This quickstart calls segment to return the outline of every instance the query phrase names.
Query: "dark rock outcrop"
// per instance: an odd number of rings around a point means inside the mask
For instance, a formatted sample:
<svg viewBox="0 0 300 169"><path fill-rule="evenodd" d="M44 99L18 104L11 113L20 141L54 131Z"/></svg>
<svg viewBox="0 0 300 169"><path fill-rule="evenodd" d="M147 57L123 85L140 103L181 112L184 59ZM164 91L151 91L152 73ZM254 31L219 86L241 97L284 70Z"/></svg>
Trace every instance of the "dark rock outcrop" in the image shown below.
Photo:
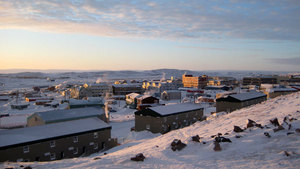
<svg viewBox="0 0 300 169"><path fill-rule="evenodd" d="M237 132L242 132L245 131L238 126L234 126L234 130L232 131Z"/></svg>
<svg viewBox="0 0 300 169"><path fill-rule="evenodd" d="M281 126L276 127L278 128L273 129L274 132L278 132L278 131L286 129L284 127L280 125Z"/></svg>
<svg viewBox="0 0 300 169"><path fill-rule="evenodd" d="M276 126L280 126L280 125L277 118L273 118L275 119L270 120L271 124L273 124L276 128Z"/></svg>
<svg viewBox="0 0 300 169"><path fill-rule="evenodd" d="M221 151L222 149L218 141L217 143L215 140L214 145L214 151Z"/></svg>
<svg viewBox="0 0 300 169"><path fill-rule="evenodd" d="M185 146L186 148L186 144L182 143L181 140L176 139L175 138L171 144L171 149L174 151L178 150L179 151L183 149Z"/></svg>
<svg viewBox="0 0 300 169"><path fill-rule="evenodd" d="M141 153L138 154L134 157L131 158L132 161L144 161L144 160L146 157Z"/></svg>
<svg viewBox="0 0 300 169"><path fill-rule="evenodd" d="M195 135L197 136L192 136L192 141L197 142L201 142L201 137L200 139L199 135Z"/></svg>

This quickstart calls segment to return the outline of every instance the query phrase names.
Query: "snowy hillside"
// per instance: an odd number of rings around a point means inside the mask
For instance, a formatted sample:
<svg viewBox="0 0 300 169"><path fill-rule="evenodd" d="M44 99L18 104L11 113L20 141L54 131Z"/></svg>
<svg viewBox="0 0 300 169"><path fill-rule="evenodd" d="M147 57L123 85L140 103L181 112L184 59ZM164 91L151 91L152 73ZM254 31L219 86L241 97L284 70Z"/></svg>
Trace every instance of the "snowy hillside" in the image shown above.
<svg viewBox="0 0 300 169"><path fill-rule="evenodd" d="M228 114L210 117L207 121L198 122L191 126L178 130L172 131L164 135L155 135L145 132L136 133L132 132L130 135L137 138L137 141L125 144L107 151L107 156L103 153L95 154L89 157L63 160L59 161L38 163L39 162L27 163L5 163L0 165L0 168L9 167L18 167L21 165L27 166L29 165L34 168L299 168L300 164L300 133L295 131L295 129L300 129L300 92L291 95L279 97L251 107L242 109ZM214 151L214 139L210 136L222 133L223 137L229 138L232 142L220 142L222 151ZM233 131L234 126L240 126L243 130L246 126L248 118L260 124L264 127L263 128L255 127L248 128L243 132L237 133ZM179 139L184 143L188 145L180 151L172 151L170 144L175 139ZM269 122L276 117L277 117L279 122L286 129L276 132L273 131L276 127ZM143 153L146 158L143 162L134 162L129 159L139 153ZM200 135L202 143L191 141L191 136ZM271 136L269 138L264 134L266 132ZM286 116L286 123L282 123ZM289 123L291 128L288 131ZM236 138L237 134L240 138Z"/></svg>

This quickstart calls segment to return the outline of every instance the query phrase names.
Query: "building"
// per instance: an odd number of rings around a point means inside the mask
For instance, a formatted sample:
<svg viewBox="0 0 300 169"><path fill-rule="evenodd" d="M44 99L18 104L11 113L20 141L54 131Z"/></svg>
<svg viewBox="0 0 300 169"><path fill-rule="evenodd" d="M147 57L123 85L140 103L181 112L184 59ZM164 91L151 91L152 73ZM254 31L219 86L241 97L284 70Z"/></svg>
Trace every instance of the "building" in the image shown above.
<svg viewBox="0 0 300 169"><path fill-rule="evenodd" d="M93 107L99 107L100 105L100 107L104 106L104 105L103 101L101 97L89 97L83 100L72 99L68 100L69 104L69 107L70 109L75 108Z"/></svg>
<svg viewBox="0 0 300 169"><path fill-rule="evenodd" d="M137 97L142 96L140 94L136 93L129 93L131 94L127 94L126 97L126 104L129 105L130 108L135 109L136 109L137 105Z"/></svg>
<svg viewBox="0 0 300 169"><path fill-rule="evenodd" d="M264 93L267 94L268 98L274 98L278 96L290 94L298 91L297 89L291 88L272 88L270 89L266 89Z"/></svg>
<svg viewBox="0 0 300 169"><path fill-rule="evenodd" d="M213 86L237 86L238 84L238 82L235 78L231 77L221 77L215 76L217 77L211 77L213 78L208 81L208 85Z"/></svg>
<svg viewBox="0 0 300 169"><path fill-rule="evenodd" d="M56 110L41 112L37 112L33 114L27 118L27 126L33 126L42 125L60 122L75 120L93 117L98 117L98 118L103 120L104 122L106 119L105 113L102 107L91 107L89 108L82 108L70 109Z"/></svg>
<svg viewBox="0 0 300 169"><path fill-rule="evenodd" d="M182 104L176 104L164 106L151 107L141 110L135 112L135 131L140 131L147 130L152 132L153 133L166 133L172 130L180 128L191 125L192 124L199 120L202 120L203 114L203 108L200 106L196 104L188 103L184 103Z"/></svg>
<svg viewBox="0 0 300 169"><path fill-rule="evenodd" d="M139 110L143 109L147 107L151 107L158 106L159 104L159 99L150 95L141 95L137 97L136 96L137 106L136 108Z"/></svg>
<svg viewBox="0 0 300 169"><path fill-rule="evenodd" d="M163 80L165 81L158 80L154 80L147 82L143 82L143 86L142 84L143 89L147 90L148 91L153 91L157 92L161 94L163 92L167 90L179 90L177 89L183 86L182 81L178 79L174 79L172 76L170 80Z"/></svg>
<svg viewBox="0 0 300 169"><path fill-rule="evenodd" d="M59 159L78 157L84 155L88 155L99 151L109 149L117 144L116 139L111 139L111 127L98 118L93 117L93 118L82 119L44 125L17 129L4 130L0 130L1 139L0 140L0 162L9 161L22 161L26 162L33 161L42 161L61 160Z"/></svg>
<svg viewBox="0 0 300 169"><path fill-rule="evenodd" d="M181 97L181 91L177 90L167 90L161 93L161 99L164 100L170 100L179 99L180 101Z"/></svg>
<svg viewBox="0 0 300 169"><path fill-rule="evenodd" d="M216 111L219 112L223 111L227 112L231 112L235 110L262 102L266 100L267 100L267 95L263 93L259 92L246 92L248 93L244 93L229 95L227 97L223 97L216 99Z"/></svg>
<svg viewBox="0 0 300 169"><path fill-rule="evenodd" d="M111 85L107 83L94 83L90 84L85 84L82 86L75 86L70 89L70 97L72 98L81 99L85 97L101 97L106 95L106 93L111 93L112 89Z"/></svg>
<svg viewBox="0 0 300 169"><path fill-rule="evenodd" d="M205 75L201 76L193 77L193 75L188 75L184 74L182 77L182 79L183 87L196 88L201 89L205 87L207 85L208 81L208 76Z"/></svg>
<svg viewBox="0 0 300 169"><path fill-rule="evenodd" d="M262 84L277 84L277 77L273 76L259 76L257 77L244 77L243 79L243 83L241 83L245 86L249 85L253 85L260 86Z"/></svg>
<svg viewBox="0 0 300 169"><path fill-rule="evenodd" d="M113 84L112 86L112 90L114 95L126 95L132 93L142 93L143 91L142 85L140 84Z"/></svg>

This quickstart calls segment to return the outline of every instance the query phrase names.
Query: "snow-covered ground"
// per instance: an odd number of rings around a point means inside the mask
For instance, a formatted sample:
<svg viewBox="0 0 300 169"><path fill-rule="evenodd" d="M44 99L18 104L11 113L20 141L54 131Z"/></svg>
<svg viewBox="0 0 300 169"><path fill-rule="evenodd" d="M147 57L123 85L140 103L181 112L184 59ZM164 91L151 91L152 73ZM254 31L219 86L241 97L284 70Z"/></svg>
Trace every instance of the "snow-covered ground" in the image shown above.
<svg viewBox="0 0 300 169"><path fill-rule="evenodd" d="M25 166L29 165L34 168L299 168L300 164L300 134L294 130L300 127L300 92L289 95L278 97L256 105L227 114L211 117L206 121L198 122L188 127L170 132L163 135L157 134L155 135L148 132L128 132L126 127L133 125L132 119L123 123L111 122L112 128L124 128L124 131L118 129L119 133L114 134L130 133L127 136L123 135L125 141L122 145L109 150L105 156L103 152L88 157L62 160L59 161L47 162L13 163L4 163L0 165L0 168ZM231 139L232 143L220 143L222 151L215 152L213 149L214 145L212 136L222 132L224 137ZM286 120L290 124L292 129L288 130L288 125L284 123L283 126L286 129L276 132L272 131L275 127L269 121L277 116L279 123L283 123L284 116L294 120ZM233 132L234 125L245 128L249 118L261 124L264 128L253 127L240 133ZM187 145L182 151L172 151L170 144L175 139L179 139ZM139 153L143 153L146 158L144 162L134 162L129 159ZM191 141L191 136L199 135L206 144ZM265 131L269 133L271 137L269 138L264 135ZM236 134L242 136L241 138L236 138ZM294 134L286 135L289 131ZM93 159L98 156L100 159ZM284 153L289 153L289 157ZM228 133L228 135L223 134Z"/></svg>

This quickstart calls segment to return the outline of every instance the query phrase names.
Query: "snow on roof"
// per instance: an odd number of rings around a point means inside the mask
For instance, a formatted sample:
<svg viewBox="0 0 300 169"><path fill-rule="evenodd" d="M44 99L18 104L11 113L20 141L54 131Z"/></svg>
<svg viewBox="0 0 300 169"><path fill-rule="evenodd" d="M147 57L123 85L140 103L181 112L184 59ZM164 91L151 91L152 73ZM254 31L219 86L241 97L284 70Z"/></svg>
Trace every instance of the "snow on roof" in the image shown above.
<svg viewBox="0 0 300 169"><path fill-rule="evenodd" d="M82 104L86 105L101 104L103 104L103 101L99 99L94 99L82 100L70 99L69 102L70 105L84 105Z"/></svg>
<svg viewBox="0 0 300 169"><path fill-rule="evenodd" d="M143 85L139 84L114 84L111 86L118 87L140 87Z"/></svg>
<svg viewBox="0 0 300 169"><path fill-rule="evenodd" d="M272 89L267 89L266 91L271 93L272 92L294 92L294 91L297 92L295 91L299 91L293 88L270 88Z"/></svg>
<svg viewBox="0 0 300 169"><path fill-rule="evenodd" d="M52 138L69 135L79 133L107 128L110 128L110 126L101 120L97 118L93 117L95 118L90 118L70 121L50 124L30 127L16 129L4 130L0 130L1 139L0 140L0 148L25 143Z"/></svg>
<svg viewBox="0 0 300 169"><path fill-rule="evenodd" d="M257 98L261 97L266 96L264 93L258 92L249 92L245 93L241 93L228 96L231 97L241 101L244 101Z"/></svg>
<svg viewBox="0 0 300 169"><path fill-rule="evenodd" d="M182 103L180 104L176 104L163 106L151 107L148 108L163 116L174 114L180 113L181 112L185 112L195 110L201 109L202 107L196 104L188 103Z"/></svg>
<svg viewBox="0 0 300 169"><path fill-rule="evenodd" d="M132 98L135 98L141 94L135 93L131 93L126 96L128 96Z"/></svg>
<svg viewBox="0 0 300 169"><path fill-rule="evenodd" d="M141 95L141 96L137 98L142 100L150 97L154 97L151 95Z"/></svg>
<svg viewBox="0 0 300 169"><path fill-rule="evenodd" d="M97 116L103 114L104 114L104 110L102 108L98 107L90 107L86 108L82 108L68 109L64 109L49 111L33 113L41 117L46 123L49 122L60 121L73 119L77 119L87 117Z"/></svg>

